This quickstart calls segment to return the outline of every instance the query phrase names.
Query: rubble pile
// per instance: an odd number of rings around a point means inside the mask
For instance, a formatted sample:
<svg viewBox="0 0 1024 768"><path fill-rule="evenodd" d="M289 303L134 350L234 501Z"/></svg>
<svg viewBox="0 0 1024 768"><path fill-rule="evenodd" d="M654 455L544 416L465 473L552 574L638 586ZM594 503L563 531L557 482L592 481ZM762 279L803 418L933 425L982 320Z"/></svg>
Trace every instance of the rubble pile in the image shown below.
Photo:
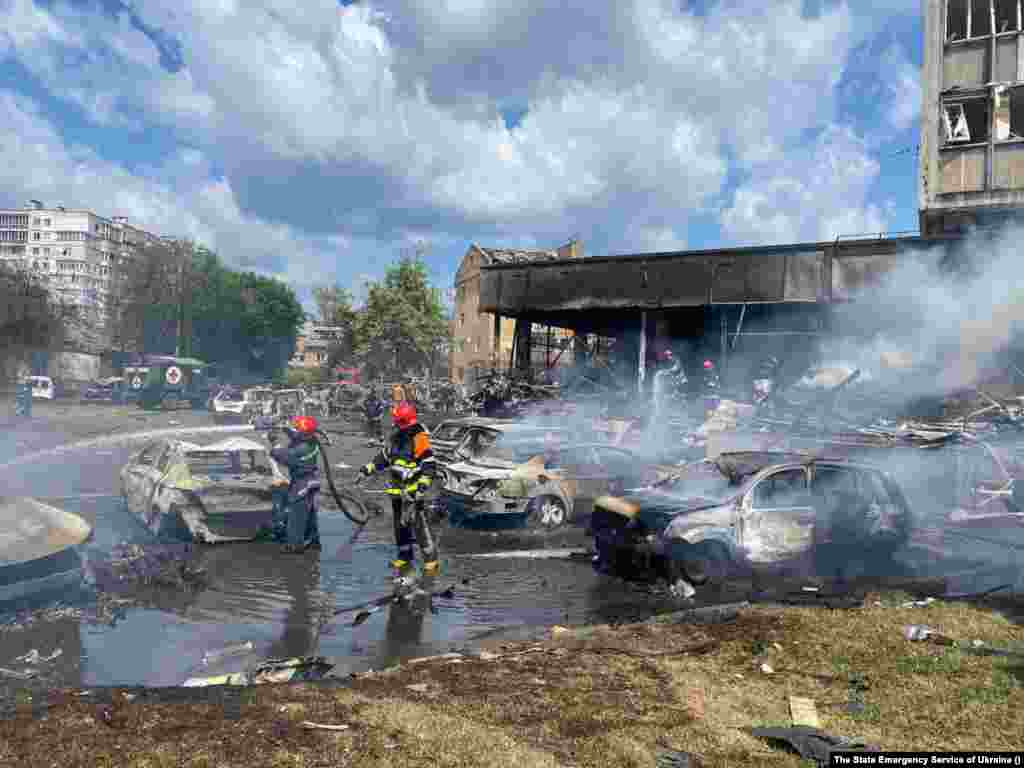
<svg viewBox="0 0 1024 768"><path fill-rule="evenodd" d="M192 545L187 543L151 545L144 548L137 544L122 544L115 547L108 558L90 558L89 573L94 586L100 591L115 592L127 585L136 584L185 590L199 589L206 584L206 572L191 564Z"/></svg>

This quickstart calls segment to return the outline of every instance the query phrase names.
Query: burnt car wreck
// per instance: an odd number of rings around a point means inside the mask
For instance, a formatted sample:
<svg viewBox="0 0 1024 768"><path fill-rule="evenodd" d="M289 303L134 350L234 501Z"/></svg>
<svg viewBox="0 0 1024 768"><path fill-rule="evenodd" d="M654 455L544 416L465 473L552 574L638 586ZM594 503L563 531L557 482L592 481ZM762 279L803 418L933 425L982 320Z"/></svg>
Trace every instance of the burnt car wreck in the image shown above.
<svg viewBox="0 0 1024 768"><path fill-rule="evenodd" d="M271 526L274 488L287 486L288 477L271 457L267 447L251 440L238 437L203 446L181 441L160 440L147 446L122 469L120 475L123 500L129 512L138 518L148 530L162 538L209 543L255 539Z"/></svg>
<svg viewBox="0 0 1024 768"><path fill-rule="evenodd" d="M689 464L679 474L623 497L601 497L595 501L592 524L598 570L628 579L658 580L694 586L716 586L733 576L752 572L789 572L802 575L845 576L865 570L883 570L909 541L912 521L911 510L901 489L891 477L875 467L843 459L827 459L798 454L750 451L721 454L718 458Z"/></svg>

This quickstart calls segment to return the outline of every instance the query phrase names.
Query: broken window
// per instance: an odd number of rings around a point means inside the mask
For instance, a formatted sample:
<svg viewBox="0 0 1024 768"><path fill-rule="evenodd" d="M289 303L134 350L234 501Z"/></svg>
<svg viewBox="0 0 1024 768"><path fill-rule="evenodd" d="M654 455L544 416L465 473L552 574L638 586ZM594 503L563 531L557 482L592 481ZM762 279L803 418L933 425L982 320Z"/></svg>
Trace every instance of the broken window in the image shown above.
<svg viewBox="0 0 1024 768"><path fill-rule="evenodd" d="M1023 86L996 88L994 100L994 128L996 140L1024 139L1024 85Z"/></svg>
<svg viewBox="0 0 1024 768"><path fill-rule="evenodd" d="M947 7L947 41L961 40L967 38L967 0L948 0Z"/></svg>
<svg viewBox="0 0 1024 768"><path fill-rule="evenodd" d="M986 100L977 99L969 101L943 105L942 118L946 143L954 143L958 144L983 142L988 140L988 112Z"/></svg>
<svg viewBox="0 0 1024 768"><path fill-rule="evenodd" d="M1009 31L1015 31L1019 29L1018 13L1017 8L1018 4L1018 0L995 0L995 16L996 32L1001 33Z"/></svg>
<svg viewBox="0 0 1024 768"><path fill-rule="evenodd" d="M992 34L990 9L989 0L972 0L971 17L971 37L975 37L984 36Z"/></svg>

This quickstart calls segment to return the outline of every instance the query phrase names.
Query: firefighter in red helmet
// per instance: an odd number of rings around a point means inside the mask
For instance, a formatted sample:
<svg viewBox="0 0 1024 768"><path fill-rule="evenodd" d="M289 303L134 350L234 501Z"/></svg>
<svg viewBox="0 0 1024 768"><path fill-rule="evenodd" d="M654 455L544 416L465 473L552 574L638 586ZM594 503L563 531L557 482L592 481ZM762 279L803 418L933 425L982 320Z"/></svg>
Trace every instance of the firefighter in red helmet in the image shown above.
<svg viewBox="0 0 1024 768"><path fill-rule="evenodd" d="M288 468L290 478L285 505L287 512L287 543L284 548L284 552L299 553L307 549L320 550L318 515L320 486L319 463L321 456L321 448L316 436L318 425L315 419L309 416L297 416L285 430L289 440L288 444L274 446L270 454L276 461Z"/></svg>
<svg viewBox="0 0 1024 768"><path fill-rule="evenodd" d="M392 408L393 430L386 445L373 460L362 467L361 472L366 476L388 469L390 473L390 482L386 491L392 498L397 557L390 563L400 574L414 567L416 543L424 556L424 571L428 574L435 574L439 567L438 555L433 535L426 517L424 494L431 486L435 473L435 462L428 433L418 421L415 407L407 401L401 401Z"/></svg>

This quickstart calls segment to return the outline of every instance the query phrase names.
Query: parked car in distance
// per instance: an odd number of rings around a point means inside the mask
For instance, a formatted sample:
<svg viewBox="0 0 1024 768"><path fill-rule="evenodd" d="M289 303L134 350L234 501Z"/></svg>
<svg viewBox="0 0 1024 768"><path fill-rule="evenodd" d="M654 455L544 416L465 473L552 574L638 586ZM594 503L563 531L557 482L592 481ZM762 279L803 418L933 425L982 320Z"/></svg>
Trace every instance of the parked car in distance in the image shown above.
<svg viewBox="0 0 1024 768"><path fill-rule="evenodd" d="M287 475L271 457L267 444L244 438L234 437L213 444L201 445L181 441L159 440L148 445L125 465L120 473L122 495L127 509L153 533L162 537L209 543L254 539L271 526L272 518L272 490L288 485Z"/></svg>
<svg viewBox="0 0 1024 768"><path fill-rule="evenodd" d="M80 397L81 402L121 402L124 398L126 384L124 379L120 377L111 377L106 379L100 379L88 385L81 390Z"/></svg>
<svg viewBox="0 0 1024 768"><path fill-rule="evenodd" d="M791 570L828 576L889 564L894 554L908 544L911 526L911 511L902 490L890 476L875 467L843 460L812 459L806 456L769 452L736 452L692 464L661 484L616 497L597 498L591 524L596 548L595 564L599 570L629 579L666 579L674 584L680 578L695 586L720 584L733 575L745 572Z"/></svg>
<svg viewBox="0 0 1024 768"><path fill-rule="evenodd" d="M246 403L244 393L240 390L229 387L224 387L211 399L209 409L215 419L219 420L229 416L243 417Z"/></svg>

